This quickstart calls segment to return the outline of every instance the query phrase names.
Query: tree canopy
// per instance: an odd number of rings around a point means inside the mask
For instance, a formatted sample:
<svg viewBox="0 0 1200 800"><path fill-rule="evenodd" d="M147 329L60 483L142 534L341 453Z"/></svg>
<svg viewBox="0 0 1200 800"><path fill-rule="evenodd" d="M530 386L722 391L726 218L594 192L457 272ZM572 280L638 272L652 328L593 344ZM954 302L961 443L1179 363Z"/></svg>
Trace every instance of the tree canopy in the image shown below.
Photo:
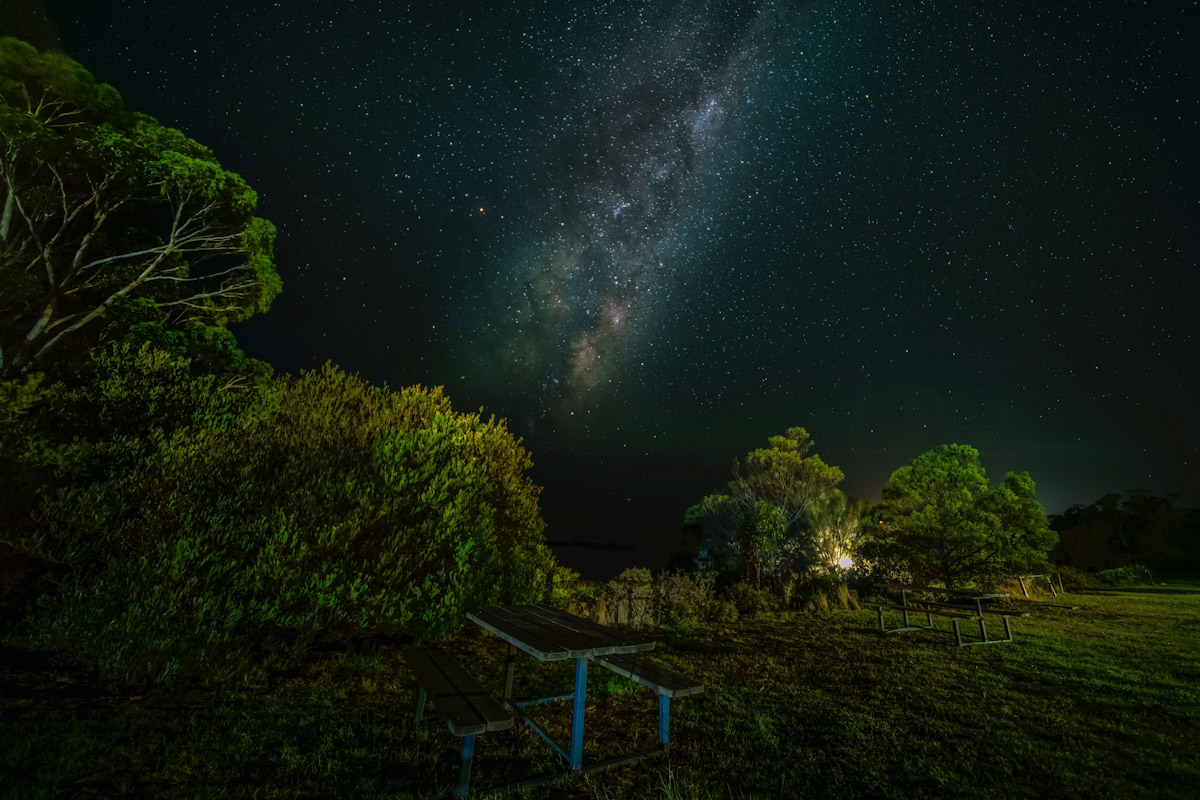
<svg viewBox="0 0 1200 800"><path fill-rule="evenodd" d="M235 347L222 326L265 310L282 287L273 262L274 225L256 215L257 195L239 176L223 168L207 148L150 117L125 108L115 88L99 82L77 63L62 54L42 53L14 38L0 38L0 369L7 375L26 373L68 345L81 352L131 331L145 338L198 343L219 350Z"/></svg>
<svg viewBox="0 0 1200 800"><path fill-rule="evenodd" d="M817 454L809 454L813 443L810 435L803 427L791 427L785 434L769 437L767 447L753 450L740 462L734 461L733 475L724 492L709 495L686 511L685 524L699 526L704 532L714 555L719 559L739 562L744 574L760 584L762 576L772 574L784 559L786 550L802 558L813 549L801 538L808 531L807 514L812 505L844 478L841 469L826 464Z"/></svg>
<svg viewBox="0 0 1200 800"><path fill-rule="evenodd" d="M871 537L866 551L879 571L919 582L941 581L948 586L1045 567L1047 554L1057 540L1035 495L1035 484L1026 472L1011 472L994 488L989 484L976 449L965 445L947 444L917 456L912 463L893 472L883 492L883 502L872 511L869 521Z"/></svg>

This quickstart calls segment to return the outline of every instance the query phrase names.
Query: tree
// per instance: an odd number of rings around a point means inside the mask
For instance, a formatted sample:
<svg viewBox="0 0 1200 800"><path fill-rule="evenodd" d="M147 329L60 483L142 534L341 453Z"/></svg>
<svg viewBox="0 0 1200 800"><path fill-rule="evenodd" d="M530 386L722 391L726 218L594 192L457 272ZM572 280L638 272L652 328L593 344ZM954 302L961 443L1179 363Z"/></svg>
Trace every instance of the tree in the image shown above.
<svg viewBox="0 0 1200 800"><path fill-rule="evenodd" d="M745 509L738 522L737 543L748 578L752 576L756 588L761 588L764 567L770 573L779 555L781 545L787 526L787 521L783 512L780 508L766 501L759 500L754 502Z"/></svg>
<svg viewBox="0 0 1200 800"><path fill-rule="evenodd" d="M1119 493L1108 493L1089 505L1074 504L1062 515L1055 517L1051 522L1061 537L1055 554L1069 565L1081 568L1102 569L1124 566L1137 562L1159 566L1173 563L1187 551L1187 512L1175 506L1178 495L1159 497L1135 490L1124 499Z"/></svg>
<svg viewBox="0 0 1200 800"><path fill-rule="evenodd" d="M735 460L732 478L724 491L708 496L685 512L685 524L701 526L709 542L716 563L741 562L743 574L752 575L759 584L763 575L770 575L782 561L782 549L789 541L804 534L806 513L811 505L844 478L839 468L825 464L818 455L808 455L812 447L811 437L803 427L792 427L783 435L768 438L769 447L752 450L741 463ZM792 546L792 550L804 551L802 546ZM767 506L775 510L768 515ZM774 538L778 525L778 541Z"/></svg>
<svg viewBox="0 0 1200 800"><path fill-rule="evenodd" d="M771 503L782 511L790 525L800 520L812 502L844 479L844 475L839 468L827 465L816 455L807 455L812 446L811 435L802 427L791 427L783 436L773 436L768 439L769 448L759 448L747 454L743 465L734 464L734 478L729 485L729 494L742 504L764 501Z"/></svg>
<svg viewBox="0 0 1200 800"><path fill-rule="evenodd" d="M822 575L836 575L839 570L847 569L853 565L853 557L863 540L861 521L866 505L836 489L830 489L814 501L808 508L806 526L810 534L805 538L804 559L812 570Z"/></svg>
<svg viewBox="0 0 1200 800"><path fill-rule="evenodd" d="M979 459L978 451L966 445L948 444L930 450L894 472L883 492L883 501L870 515L872 539L866 551L880 571L922 582L939 581L951 586L968 581L986 580L1021 571L1045 567L1047 554L1057 540L1035 495L1035 484L1027 473L1009 473L997 488L991 488Z"/></svg>
<svg viewBox="0 0 1200 800"><path fill-rule="evenodd" d="M222 168L208 149L150 117L125 108L116 89L96 81L84 68L64 55L40 52L18 40L0 38L0 320L0 367L7 376L30 372L68 343L81 352L134 327L153 340L163 328L214 345L214 335L204 332L266 310L282 286L273 264L274 226L256 215L257 195L239 176ZM217 337L217 349L228 348L228 338Z"/></svg>

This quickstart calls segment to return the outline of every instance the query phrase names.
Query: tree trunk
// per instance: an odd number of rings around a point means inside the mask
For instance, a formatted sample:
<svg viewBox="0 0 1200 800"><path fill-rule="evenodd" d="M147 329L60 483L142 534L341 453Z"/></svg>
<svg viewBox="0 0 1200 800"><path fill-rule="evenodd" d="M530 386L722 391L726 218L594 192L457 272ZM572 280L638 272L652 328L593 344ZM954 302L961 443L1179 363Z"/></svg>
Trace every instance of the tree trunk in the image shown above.
<svg viewBox="0 0 1200 800"><path fill-rule="evenodd" d="M12 189L11 184L7 188L7 195L3 211L0 215L0 242L7 240L10 230L11 222L15 201L15 194ZM0 246L0 252L4 248Z"/></svg>

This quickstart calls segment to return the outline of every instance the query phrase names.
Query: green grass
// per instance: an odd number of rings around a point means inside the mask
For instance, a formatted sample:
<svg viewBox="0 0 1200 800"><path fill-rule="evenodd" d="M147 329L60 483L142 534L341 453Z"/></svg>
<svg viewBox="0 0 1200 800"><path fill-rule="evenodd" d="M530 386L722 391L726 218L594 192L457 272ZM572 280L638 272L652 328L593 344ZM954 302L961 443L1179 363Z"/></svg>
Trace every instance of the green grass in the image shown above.
<svg viewBox="0 0 1200 800"><path fill-rule="evenodd" d="M655 657L705 683L706 693L673 702L672 755L580 781L528 791L522 797L661 798L665 800L770 797L1200 797L1200 585L1174 582L1167 592L1141 587L1067 596L1031 606L1031 617L1014 620L1016 643L958 649L948 633L879 634L872 610L786 616L709 626L665 640ZM300 672L261 690L129 697L34 654L8 650L0 661L0 798L80 797L445 797L455 776L460 742L439 725L414 726L408 676L396 651L324 655ZM651 693L593 667L584 758L591 760L654 746L657 706ZM525 729L479 737L474 784L478 787L549 771L554 767L547 748ZM481 632L449 643L487 686L500 686L503 648L495 638ZM569 692L573 668L520 660L517 694ZM552 733L565 740L570 710L560 703L537 711Z"/></svg>

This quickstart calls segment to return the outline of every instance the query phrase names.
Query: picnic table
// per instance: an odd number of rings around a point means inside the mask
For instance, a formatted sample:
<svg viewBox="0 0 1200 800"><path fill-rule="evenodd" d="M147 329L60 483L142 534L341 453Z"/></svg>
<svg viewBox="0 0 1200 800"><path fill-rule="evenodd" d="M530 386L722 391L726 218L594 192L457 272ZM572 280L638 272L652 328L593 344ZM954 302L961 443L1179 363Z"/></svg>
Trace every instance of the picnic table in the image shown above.
<svg viewBox="0 0 1200 800"><path fill-rule="evenodd" d="M900 604L877 604L878 621L881 632L890 633L934 629L933 614L951 618L951 630L960 646L1007 642L1013 641L1010 619L1013 614L1001 613L1006 638L998 639L989 638L984 618L985 602L1010 598L1009 594L1002 592L985 592L974 590L958 590L939 587L924 587L899 584L884 584L883 588L900 594ZM980 631L980 640L969 642L963 640L959 621L964 618L977 620ZM884 608L901 610L903 622L902 626L895 628L885 628L883 614ZM911 593L943 594L954 598L955 602L950 603L910 598ZM926 615L927 622L925 626L913 625L909 617L910 611Z"/></svg>
<svg viewBox="0 0 1200 800"><path fill-rule="evenodd" d="M936 593L943 594L958 598L961 603L974 603L978 614L983 614L983 604L987 601L1007 599L1011 596L1005 592L986 592L975 590L959 590L940 587L925 587L896 584L885 584L884 588L899 592L901 596L901 605L908 605L910 593Z"/></svg>
<svg viewBox="0 0 1200 800"><path fill-rule="evenodd" d="M541 737L566 763L572 772L591 772L610 768L665 751L668 743L669 703L671 697L697 693L704 687L641 658L636 654L654 649L656 643L652 637L638 633L619 630L543 605L485 607L467 613L468 619L508 644L502 702L514 710L520 720ZM587 666L593 662L658 691L660 722L659 738L661 750L623 756L583 767L583 739L587 698ZM513 701L513 675L518 653L524 653L540 662L575 661L574 690L570 694ZM567 699L573 703L570 739L565 746L557 742L523 710L532 706ZM521 785L541 783L544 779L522 780Z"/></svg>

